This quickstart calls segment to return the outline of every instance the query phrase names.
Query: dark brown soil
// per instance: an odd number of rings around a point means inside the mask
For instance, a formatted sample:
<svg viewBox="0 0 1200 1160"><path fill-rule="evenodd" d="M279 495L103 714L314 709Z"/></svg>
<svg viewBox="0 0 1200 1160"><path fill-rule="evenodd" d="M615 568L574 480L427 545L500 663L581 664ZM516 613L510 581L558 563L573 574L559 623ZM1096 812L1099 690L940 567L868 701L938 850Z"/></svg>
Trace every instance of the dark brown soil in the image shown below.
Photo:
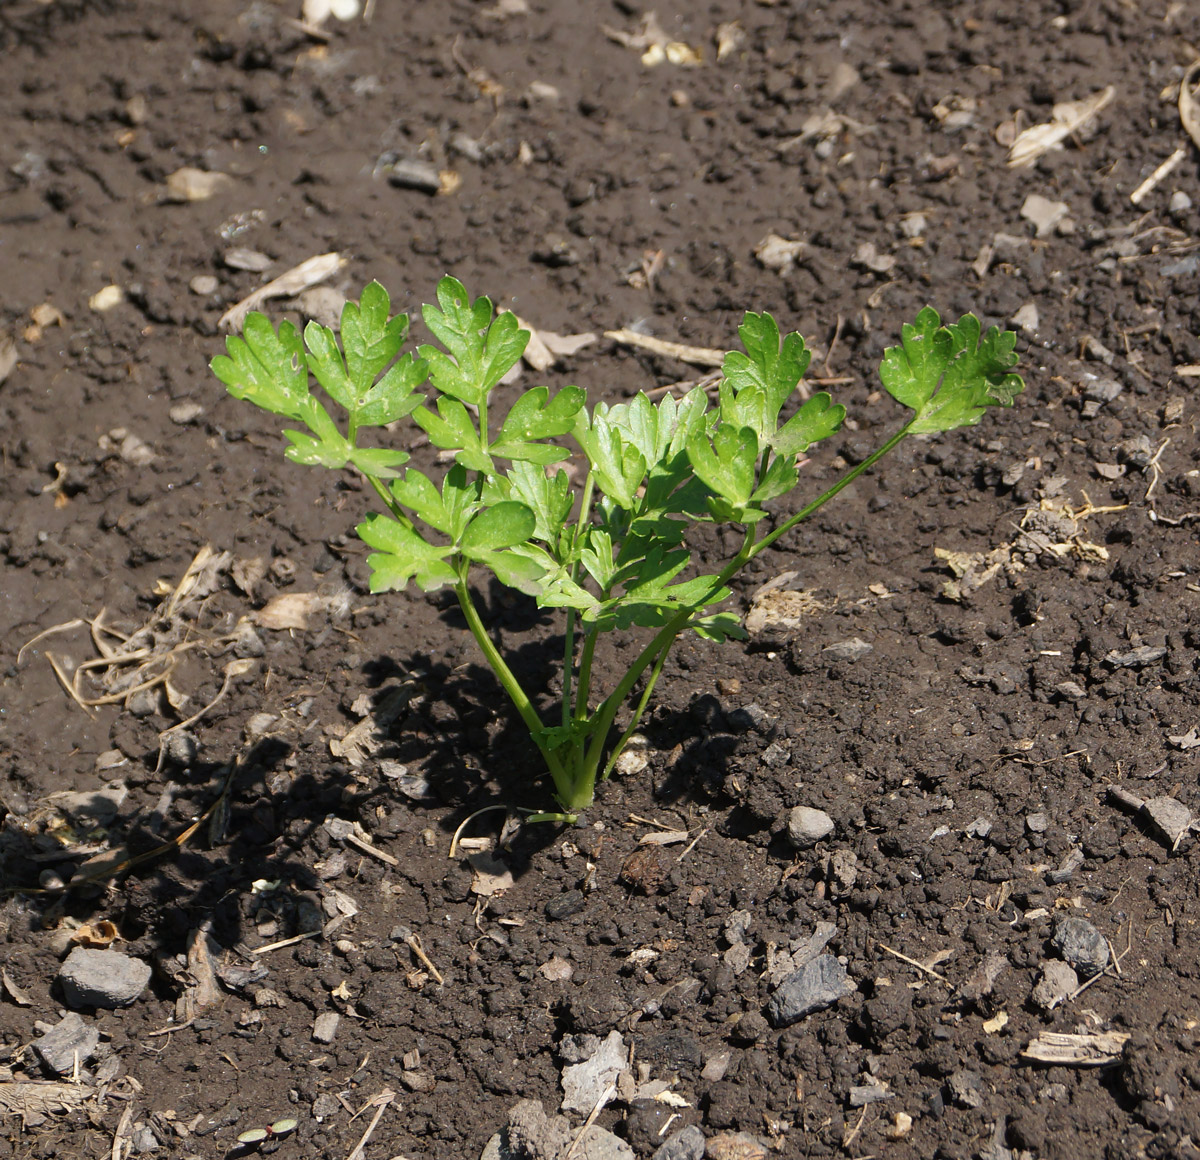
<svg viewBox="0 0 1200 1160"><path fill-rule="evenodd" d="M659 6L663 28L703 53L700 67L648 66L601 28L636 29L634 5L541 0L505 17L494 3L377 1L372 23L331 24L324 44L291 24L298 3L62 4L0 9L0 331L16 336L19 361L0 387L0 791L7 811L0 1084L43 1077L28 1043L63 1011L55 976L70 920L116 923L119 949L156 966L150 989L125 1011L83 1013L103 1034L81 1107L4 1116L0 1157L108 1157L115 1133L158 1156L225 1157L244 1130L295 1117L278 1155L345 1160L376 1114L368 1100L392 1089L364 1156L474 1159L522 1098L558 1108L568 1035L617 1031L648 1079L671 1080L684 1106L614 1098L598 1117L644 1157L689 1122L723 1155L719 1132L747 1132L785 1157L1195 1157L1200 1147L1200 846L1186 833L1175 848L1107 796L1112 784L1200 809L1197 775L1200 477L1189 366L1199 363L1197 160L1174 111L1178 81L1200 42L1195 6L1158 0L760 2ZM888 436L900 416L874 388L878 356L924 303L1006 325L1022 308L1026 395L974 429L907 445L762 560L737 597L789 568L816 608L796 629L744 645L683 642L658 687L646 770L608 783L578 828L527 827L498 850L515 883L489 899L448 842L473 810L546 804L536 761L450 603L416 594L371 597L354 525L372 504L355 479L287 464L274 422L227 397L206 366L221 347L217 318L262 277L222 264L231 244L267 252L274 275L317 253L340 251L346 294L377 277L411 311L448 271L545 329L568 333L632 325L702 347L729 347L744 309L766 310L809 337L854 420L808 467L814 492ZM270 566L258 584L221 583L189 616L190 639L223 632L283 591L335 597L302 631L261 630L255 663L160 761L160 732L214 700L233 652L195 648L171 677L187 706L142 697L85 712L64 694L46 654L66 668L97 655L85 624L19 648L50 627L94 616L127 633L146 623L204 545ZM765 1021L768 957L825 923L856 992L784 1030ZM1061 915L1087 919L1120 963L1052 1011L1032 998ZM611 400L695 373L602 339L548 376ZM1050 121L1053 102L1091 96L1110 84L1113 103L1030 169L1008 169L998 127ZM97 887L38 894L42 871L69 877L85 848L151 854L218 802L233 762L226 818ZM487 592L500 637L535 685L549 687L561 644L557 621ZM48 794L120 780L129 793L104 830L49 831ZM1129 1035L1120 1057L1101 1067L1046 1066L1022 1054L1045 1031ZM361 768L330 750L369 706L409 680L417 693ZM374 171L387 151L452 171L462 183L441 197L396 186ZM209 933L223 994L187 1022L194 931ZM209 201L164 202L163 181L183 165L234 178ZM800 853L782 831L797 804L826 810L836 830ZM763 268L754 249L769 232L808 243L788 273ZM1039 238L1020 212L1031 193L1066 205L1069 220ZM955 579L944 554L1000 550L994 576ZM652 824L689 831L659 858L626 863ZM248 955L338 915L338 890L359 908L324 936ZM328 818L358 823L387 862L330 838ZM1130 192L1179 146L1185 159L1136 206ZM729 950L732 912L748 911L748 966ZM718 62L716 27L737 20L745 40ZM859 1108L850 1095L873 1076L893 1097ZM314 1018L341 1014L332 1043L313 1042ZM468 836L497 836L503 811L473 819ZM112 283L125 301L101 313L88 300ZM809 135L810 118L830 106L843 121ZM414 934L444 983L421 966L402 927ZM603 658L610 675L636 640ZM872 271L865 244L895 264Z"/></svg>

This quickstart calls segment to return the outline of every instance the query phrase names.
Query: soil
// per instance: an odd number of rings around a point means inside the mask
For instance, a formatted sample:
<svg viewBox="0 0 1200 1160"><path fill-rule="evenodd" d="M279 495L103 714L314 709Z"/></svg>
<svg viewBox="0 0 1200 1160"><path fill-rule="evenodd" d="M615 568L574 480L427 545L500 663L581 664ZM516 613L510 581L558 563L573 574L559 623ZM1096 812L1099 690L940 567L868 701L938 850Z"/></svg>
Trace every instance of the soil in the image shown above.
<svg viewBox="0 0 1200 1160"><path fill-rule="evenodd" d="M630 3L375 3L372 16L305 33L291 5L202 0L183 5L46 2L0 8L0 331L14 336L18 361L0 386L0 782L5 820L0 1157L229 1156L239 1133L292 1117L296 1130L260 1145L283 1156L344 1159L378 1116L362 1156L475 1159L522 1099L558 1109L562 1068L615 1029L638 1082L669 1081L670 1105L621 1083L596 1120L645 1158L686 1124L700 1127L712 1155L756 1154L741 1132L783 1157L1195 1157L1200 1151L1200 846L1112 797L1173 798L1197 813L1200 466L1189 368L1199 363L1197 161L1174 104L1200 35L1195 8L1166 0L711 2L658 8L662 27L702 62L651 66L604 30L636 32L641 11ZM768 310L815 345L814 368L854 418L804 469L814 494L886 438L901 418L875 379L879 355L923 305L1019 327L1026 394L973 429L907 443L743 576L735 601L787 570L808 614L745 643L681 642L655 693L644 769L609 781L576 827L501 828L508 810L548 803L536 760L449 600L417 594L370 596L355 526L372 502L355 478L287 463L276 423L227 396L206 365L222 348L221 313L269 277L332 250L347 260L331 284L350 296L376 277L412 312L447 271L544 329L568 334L629 326L695 346L729 348L744 309ZM64 1013L58 961L83 922L101 944L115 923L118 950L155 967L149 988L131 1007L82 1011L100 1045L65 1077L80 1098L39 1106L21 1082L48 1078L28 1044ZM785 1028L768 1020L773 960L826 924L853 991ZM687 366L601 338L543 376L610 401L697 375ZM146 645L177 660L168 686L78 706L56 678L144 625ZM562 626L519 600L481 592L503 646L541 694L552 689ZM1034 994L1065 916L1087 920L1110 949L1108 968L1053 1008ZM1005 164L1011 133L1112 85L1112 102L1027 169ZM1117 1036L1098 1067L1036 1062L1027 1049L1043 1032ZM285 593L318 594L306 625L217 639ZM185 165L231 177L207 199L166 200L165 180ZM513 876L498 888L449 843L462 824ZM786 835L793 806L827 812L833 833L799 851ZM162 605L205 544L221 555L173 618ZM431 165L441 194L394 184L387 157ZM806 243L783 272L754 256L768 233ZM364 758L342 741L353 726L390 708L390 720ZM1032 194L1064 206L1040 231L1021 212ZM1183 161L1135 205L1129 195L1178 148ZM267 274L226 264L234 245L269 255ZM641 838L668 828L688 836L648 857ZM66 798L113 785L114 812ZM718 60L717 29L735 20L743 38ZM82 859L105 851L124 867L99 877ZM639 637L601 657L610 679ZM713 536L695 545L702 564L724 548ZM91 305L112 284L121 302Z"/></svg>

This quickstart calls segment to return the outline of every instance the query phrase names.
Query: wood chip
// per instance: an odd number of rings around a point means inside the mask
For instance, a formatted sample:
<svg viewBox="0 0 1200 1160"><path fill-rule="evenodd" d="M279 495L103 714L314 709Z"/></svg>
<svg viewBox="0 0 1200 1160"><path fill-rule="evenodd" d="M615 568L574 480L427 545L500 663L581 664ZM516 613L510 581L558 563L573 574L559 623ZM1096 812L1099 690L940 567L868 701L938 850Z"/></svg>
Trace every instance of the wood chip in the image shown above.
<svg viewBox="0 0 1200 1160"><path fill-rule="evenodd" d="M1075 1034L1043 1032L1029 1043L1021 1054L1022 1058L1062 1066L1092 1067L1110 1064L1120 1059L1125 1042L1131 1037L1127 1033L1107 1032L1088 1034Z"/></svg>
<svg viewBox="0 0 1200 1160"><path fill-rule="evenodd" d="M1193 142L1200 148L1200 114L1192 87L1200 73L1200 60L1196 60L1188 67L1181 81L1178 102L1180 119L1184 129Z"/></svg>
<svg viewBox="0 0 1200 1160"><path fill-rule="evenodd" d="M719 367L724 363L725 351L709 348L702 348L660 339L624 328L616 330L604 332L604 336L617 342L673 358L691 365L710 367Z"/></svg>
<svg viewBox="0 0 1200 1160"><path fill-rule="evenodd" d="M245 320L246 315L270 299L293 296L333 276L346 262L337 251L312 257L300 263L246 297L228 310L218 322L221 327L239 331Z"/></svg>
<svg viewBox="0 0 1200 1160"><path fill-rule="evenodd" d="M1111 85L1091 97L1076 101L1054 104L1051 122L1032 126L1018 134L1011 146L1007 162L1009 167L1019 168L1032 166L1042 155L1057 147L1066 139L1094 117L1114 99L1116 88Z"/></svg>

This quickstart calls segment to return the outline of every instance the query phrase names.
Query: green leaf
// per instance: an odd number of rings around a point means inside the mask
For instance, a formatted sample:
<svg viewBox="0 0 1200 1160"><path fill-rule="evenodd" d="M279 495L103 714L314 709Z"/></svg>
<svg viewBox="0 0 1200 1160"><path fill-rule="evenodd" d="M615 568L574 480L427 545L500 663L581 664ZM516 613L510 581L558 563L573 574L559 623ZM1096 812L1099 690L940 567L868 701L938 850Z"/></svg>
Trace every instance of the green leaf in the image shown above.
<svg viewBox="0 0 1200 1160"><path fill-rule="evenodd" d="M723 366L724 386L729 385L729 402L722 390L722 419L733 424L752 427L764 442L774 433L781 407L796 388L809 364L811 356L801 335L794 333L781 340L778 326L771 314L747 312L738 332L747 353L731 352L726 355Z"/></svg>
<svg viewBox="0 0 1200 1160"><path fill-rule="evenodd" d="M902 346L886 349L880 368L880 377L889 393L900 402L917 412L907 429L911 433L931 433L977 424L989 405L1010 406L1025 386L1020 376L1010 371L1018 360L1015 350L1016 334L994 326L982 335L979 320L972 314L966 314L956 323L941 326L938 313L928 306L918 316L915 324L902 327Z"/></svg>
<svg viewBox="0 0 1200 1160"><path fill-rule="evenodd" d="M514 443L559 436L572 432L576 417L586 401L586 391L576 386L565 387L550 400L548 386L536 386L518 398L505 418L497 437L497 443Z"/></svg>
<svg viewBox="0 0 1200 1160"><path fill-rule="evenodd" d="M463 285L454 278L444 277L437 286L438 307L425 305L423 315L427 326L449 353L445 353L432 346L421 346L418 353L429 363L431 379L439 391L477 406L484 403L488 393L522 356L530 333L521 329L514 314L504 313L493 319L493 305L485 296L471 302Z"/></svg>
<svg viewBox="0 0 1200 1160"><path fill-rule="evenodd" d="M536 519L533 511L521 502L511 500L501 502L481 512L473 518L464 531L459 541L459 546L464 554L474 559L480 558L481 553L496 552L524 543L533 535L536 527Z"/></svg>
<svg viewBox="0 0 1200 1160"><path fill-rule="evenodd" d="M707 436L701 433L689 443L687 451L695 473L715 494L735 506L747 504L753 492L758 453L758 441L755 430L749 427L720 426L714 433L711 444Z"/></svg>
<svg viewBox="0 0 1200 1160"><path fill-rule="evenodd" d="M494 472L494 465L484 448L474 421L464 405L457 398L444 396L437 399L437 414L433 413L426 406L418 406L413 413L414 421L427 433L432 443L440 449L459 451L455 459L469 469L489 473Z"/></svg>
<svg viewBox="0 0 1200 1160"><path fill-rule="evenodd" d="M331 398L345 409L350 410L354 408L355 391L346 370L342 355L333 332L315 321L310 321L304 331L304 341L308 351L308 365L322 387Z"/></svg>
<svg viewBox="0 0 1200 1160"><path fill-rule="evenodd" d="M310 396L307 365L302 341L296 328L288 321L282 322L277 333L264 314L254 312L247 316L241 337L231 335L226 340L227 355L214 358L210 365L214 374L235 398L247 400L267 411L301 420L304 403Z"/></svg>
<svg viewBox="0 0 1200 1160"><path fill-rule="evenodd" d="M372 592L404 589L410 579L414 579L423 591L432 591L457 580L455 570L446 560L454 551L453 547L430 544L414 530L387 516L371 514L356 529L358 536L369 546L380 550L369 555L366 561L371 570L370 587Z"/></svg>
<svg viewBox="0 0 1200 1160"><path fill-rule="evenodd" d="M596 481L608 499L626 511L633 510L638 504L637 491L646 473L647 463L640 451L625 435L620 426L610 421L602 404L598 405L589 425L577 422L575 436L588 458Z"/></svg>
<svg viewBox="0 0 1200 1160"><path fill-rule="evenodd" d="M403 476L392 481L390 491L399 504L411 511L420 519L434 528L450 536L454 535L454 517L447 508L442 495L430 479L417 469L408 469Z"/></svg>
<svg viewBox="0 0 1200 1160"><path fill-rule="evenodd" d="M546 571L540 561L524 550L529 545L521 544L507 550L499 551L481 551L472 556L473 560L489 568L501 583L536 598L540 596L543 590L542 580Z"/></svg>
<svg viewBox="0 0 1200 1160"><path fill-rule="evenodd" d="M389 321L390 300L386 291L376 280L364 288L358 305L348 301L343 308L341 319L341 333L348 375L361 394L400 352L408 331L408 317L402 313Z"/></svg>
<svg viewBox="0 0 1200 1160"><path fill-rule="evenodd" d="M798 482L795 455L777 455L771 461L767 470L762 476L751 497L754 503L760 505L790 492Z"/></svg>
<svg viewBox="0 0 1200 1160"><path fill-rule="evenodd" d="M791 418L770 437L769 441L774 450L781 455L795 455L804 453L813 444L833 434L840 429L845 417L845 406L833 405L829 393L819 392L812 395Z"/></svg>
<svg viewBox="0 0 1200 1160"><path fill-rule="evenodd" d="M573 500L569 479L565 471L558 471L551 479L540 467L524 462L514 462L509 471L512 498L518 499L534 512L536 524L532 537L556 549L570 517Z"/></svg>
<svg viewBox="0 0 1200 1160"><path fill-rule="evenodd" d="M588 529L586 542L579 552L579 558L584 567L602 591L607 592L613 584L616 571L616 567L613 555L613 545L612 538L608 532L598 527Z"/></svg>
<svg viewBox="0 0 1200 1160"><path fill-rule="evenodd" d="M355 448L349 456L349 462L359 469L364 475L378 479L391 479L396 476L399 468L409 460L410 456L406 453L397 449L383 448Z"/></svg>
<svg viewBox="0 0 1200 1160"><path fill-rule="evenodd" d="M750 638L739 616L731 612L720 612L706 616L698 616L688 622L688 627L705 639L721 643L727 639L744 640Z"/></svg>

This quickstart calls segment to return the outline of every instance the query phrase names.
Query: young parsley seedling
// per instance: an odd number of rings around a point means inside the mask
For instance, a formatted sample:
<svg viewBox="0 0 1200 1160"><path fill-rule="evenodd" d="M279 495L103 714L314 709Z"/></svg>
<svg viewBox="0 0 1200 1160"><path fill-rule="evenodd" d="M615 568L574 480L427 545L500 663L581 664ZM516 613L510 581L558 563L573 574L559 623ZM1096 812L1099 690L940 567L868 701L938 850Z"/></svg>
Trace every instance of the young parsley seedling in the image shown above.
<svg viewBox="0 0 1200 1160"><path fill-rule="evenodd" d="M389 317L390 299L374 281L341 314L341 344L330 329L311 321L303 332L255 313L210 366L232 394L306 427L286 430L287 456L297 463L358 470L376 491L385 511L367 516L356 531L370 548L371 590L453 587L468 626L545 760L562 813L543 818L573 817L592 803L597 781L606 777L638 726L675 638L689 630L716 641L743 634L736 614L719 609L738 570L828 501L906 437L976 424L990 405L1010 406L1021 389L1013 332L982 328L973 314L945 326L929 306L902 330L902 345L886 350L879 372L884 388L913 414L886 443L795 514L771 526L768 504L796 488L798 457L841 427L846 409L823 391L811 395L782 419L811 359L800 334L782 335L770 314L747 313L739 330L744 351L727 353L716 404L698 389L684 396L587 407L583 389L535 387L523 393L500 420L488 411L492 391L522 355L529 337L511 313L496 313L486 296L472 301L460 282L447 276L437 286L437 304L423 307L424 322L438 343L402 354L409 318ZM566 610L562 703L552 722L544 720L489 633L470 589L473 567L489 569L501 583L534 597L540 607ZM409 417L454 463L439 481L410 466L404 451L359 445L361 432ZM593 663L601 634L635 626L653 633L627 671L602 700L593 700ZM681 578L689 563L688 526L703 520L742 528L742 545L718 572ZM578 494L560 464L574 454L567 440L583 453L588 468ZM310 388L310 374L347 416L345 434ZM626 728L612 741L618 715L641 681Z"/></svg>

